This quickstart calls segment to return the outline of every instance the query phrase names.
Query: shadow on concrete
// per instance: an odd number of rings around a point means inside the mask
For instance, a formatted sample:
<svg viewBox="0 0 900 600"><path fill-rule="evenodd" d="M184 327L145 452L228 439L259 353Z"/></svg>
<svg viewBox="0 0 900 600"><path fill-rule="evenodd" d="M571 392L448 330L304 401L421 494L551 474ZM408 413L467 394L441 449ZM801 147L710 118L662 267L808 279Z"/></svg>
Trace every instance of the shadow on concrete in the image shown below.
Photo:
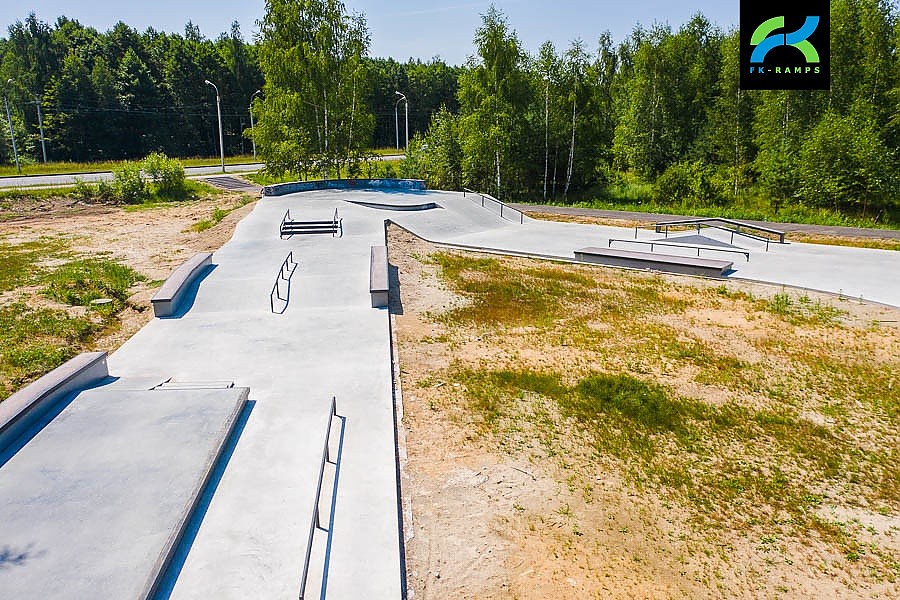
<svg viewBox="0 0 900 600"><path fill-rule="evenodd" d="M85 391L101 387L118 381L118 377L109 376L92 384L50 400L43 406L25 417L27 425L23 424L22 433L5 447L0 448L0 469L51 422L65 410L74 400L80 394Z"/></svg>
<svg viewBox="0 0 900 600"><path fill-rule="evenodd" d="M399 268L389 263L388 268L389 300L388 306L390 314L399 315L404 314L400 290Z"/></svg>
<svg viewBox="0 0 900 600"><path fill-rule="evenodd" d="M185 528L182 536L164 572L160 577L156 590L150 597L154 600L166 600L170 598L194 541L214 495L235 450L238 442L255 406L256 402L251 400L246 403L235 424L230 436L215 465Z"/></svg>
<svg viewBox="0 0 900 600"><path fill-rule="evenodd" d="M183 295L178 304L178 309L171 315L164 317L157 317L161 319L179 319L189 312L195 302L201 283L217 268L217 264L211 264L194 278L189 287L185 289Z"/></svg>
<svg viewBox="0 0 900 600"><path fill-rule="evenodd" d="M0 571L15 567L20 567L25 566L29 559L39 558L45 554L45 551L33 552L30 546L24 549L16 549L9 546L4 546L0 548Z"/></svg>

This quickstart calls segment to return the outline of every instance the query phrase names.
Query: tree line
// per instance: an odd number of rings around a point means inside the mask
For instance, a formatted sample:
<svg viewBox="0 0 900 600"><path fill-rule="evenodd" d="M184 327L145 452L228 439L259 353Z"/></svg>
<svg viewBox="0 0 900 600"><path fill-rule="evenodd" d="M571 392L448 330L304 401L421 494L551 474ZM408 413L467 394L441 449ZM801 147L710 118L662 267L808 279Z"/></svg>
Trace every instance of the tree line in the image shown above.
<svg viewBox="0 0 900 600"><path fill-rule="evenodd" d="M653 183L653 199L662 204L727 205L763 195L778 210L781 206L798 204L899 221L900 197L900 25L895 7L883 0L832 0L832 82L828 91L742 91L739 86L739 32L722 32L699 13L676 31L667 26L635 29L629 38L615 45L607 32L589 46L578 39L562 50L547 41L533 54L526 52L503 14L493 7L486 12L474 37L476 53L459 77L459 111L445 110L434 115L428 132L411 143L409 172L424 175L435 187L471 186L507 197L555 200L595 197L632 179Z"/></svg>
<svg viewBox="0 0 900 600"><path fill-rule="evenodd" d="M508 198L557 201L589 199L638 182L650 185L655 202L685 205L726 205L761 198L775 206L809 205L897 221L900 192L900 24L896 7L886 0L832 0L831 89L824 91L742 91L739 86L739 32L720 30L699 13L678 29L662 25L635 28L627 39L616 41L607 33L557 49L550 41L529 53L504 15L491 6L474 35L474 55L464 66L450 66L438 60L401 62L368 56L369 34L364 16L350 12L340 0L268 0L258 39L245 43L238 27L209 41L189 22L183 35L134 30L121 23L103 34L62 16L52 27L32 16L10 27L8 39L0 39L0 77L15 79L8 89L15 130L33 161L41 155L34 93L43 111L51 158L82 160L140 157L154 150L178 156L217 154L215 94L203 81L215 81L222 93L227 153L249 152L251 136L272 174L347 167L352 173L373 148L405 144L405 108L395 91L409 98L410 150L398 174L425 177L434 188L473 187ZM249 133L251 97L257 127ZM8 135L0 159L10 162Z"/></svg>
<svg viewBox="0 0 900 600"><path fill-rule="evenodd" d="M50 25L32 14L10 26L7 38L0 38L0 85L12 79L3 89L9 103L19 154L24 160L41 161L42 155L36 100L40 105L49 160L89 161L142 158L154 151L182 157L219 155L215 90L204 82L209 79L220 91L226 155L251 153L249 136L251 96L265 87L259 60L259 44L245 42L238 23L215 39L204 38L197 26L189 22L183 34L171 34L150 29L140 32L121 22L105 33L63 16ZM436 60L402 62L363 56L365 81L360 82L358 101L369 106L375 122L363 141L366 146L393 147L396 142L394 111L397 90L411 98L409 117L410 135L426 129L432 113L443 104L455 110L457 80L460 69ZM4 112L0 149L0 163L13 163L11 142ZM401 146L405 138L403 104L399 105Z"/></svg>

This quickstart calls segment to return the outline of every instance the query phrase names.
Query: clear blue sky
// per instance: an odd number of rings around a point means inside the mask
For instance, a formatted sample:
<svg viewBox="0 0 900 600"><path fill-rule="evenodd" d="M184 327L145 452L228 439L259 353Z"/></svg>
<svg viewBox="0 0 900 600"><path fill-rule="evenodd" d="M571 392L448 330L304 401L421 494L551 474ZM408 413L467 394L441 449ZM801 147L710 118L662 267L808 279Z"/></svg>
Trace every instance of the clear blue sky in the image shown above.
<svg viewBox="0 0 900 600"><path fill-rule="evenodd" d="M655 23L667 23L676 29L698 11L725 30L738 25L739 0L498 0L494 3L505 13L528 51L534 52L547 39L564 48L573 39L582 38L592 50L597 36L608 29L617 41L623 39L638 22L648 27ZM264 15L265 0L75 0L31 0L27 3L5 0L0 5L0 24L5 38L7 27L33 10L41 20L53 22L62 14L103 31L120 20L140 30L150 27L167 32L182 32L188 19L197 24L206 37L213 38L230 29L230 23L237 19L247 40L257 31L256 21ZM472 36L490 2L459 0L344 0L349 9L366 15L372 40L370 55L393 58L403 61L410 57L426 59L438 56L451 63L462 63L472 52Z"/></svg>

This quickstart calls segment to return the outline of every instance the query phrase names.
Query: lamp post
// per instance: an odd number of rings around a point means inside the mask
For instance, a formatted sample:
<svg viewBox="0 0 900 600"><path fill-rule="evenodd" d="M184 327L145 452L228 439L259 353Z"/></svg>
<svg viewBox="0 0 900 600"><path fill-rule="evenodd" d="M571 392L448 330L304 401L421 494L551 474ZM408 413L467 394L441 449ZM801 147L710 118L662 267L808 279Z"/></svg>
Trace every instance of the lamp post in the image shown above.
<svg viewBox="0 0 900 600"><path fill-rule="evenodd" d="M18 157L14 133L12 124L8 100L8 94L9 86L12 82L14 80L10 77L6 83L4 97L5 107L12 144L12 146L17 172L21 173L20 163Z"/></svg>
<svg viewBox="0 0 900 600"><path fill-rule="evenodd" d="M408 99L404 94L398 91L394 93L400 97L395 104L395 125L397 141L397 148L399 151L399 129L397 113L397 109L399 102L403 101L405 104L405 147L408 151L409 136L408 135Z"/></svg>
<svg viewBox="0 0 900 600"><path fill-rule="evenodd" d="M257 155L256 149L255 138L253 134L254 132L254 125L253 112L252 105L253 99L256 95L261 94L261 90L257 90L251 95L250 100L249 112L250 116L251 132L251 138L253 154L255 160Z"/></svg>
<svg viewBox="0 0 900 600"><path fill-rule="evenodd" d="M37 114L38 118L41 141L43 160L45 164L48 162L47 158L47 154L45 142L45 139L42 121L41 104L38 94L32 94L35 99L35 103L37 110Z"/></svg>
<svg viewBox="0 0 900 600"><path fill-rule="evenodd" d="M224 153L223 134L221 112L221 104L219 91L216 85L208 80L205 80L205 84L212 86L216 92L217 110L219 133L220 151L222 172L225 173L225 164Z"/></svg>

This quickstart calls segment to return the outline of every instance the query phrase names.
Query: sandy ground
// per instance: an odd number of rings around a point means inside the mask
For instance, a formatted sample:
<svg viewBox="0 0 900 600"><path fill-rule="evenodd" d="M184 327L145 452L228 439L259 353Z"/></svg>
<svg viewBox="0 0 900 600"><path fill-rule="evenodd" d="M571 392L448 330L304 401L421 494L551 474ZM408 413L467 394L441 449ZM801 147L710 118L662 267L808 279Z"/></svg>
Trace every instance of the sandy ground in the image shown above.
<svg viewBox="0 0 900 600"><path fill-rule="evenodd" d="M900 572L873 574L865 564L848 562L837 548L816 539L798 539L789 525L751 524L732 529L698 521L687 507L650 488L639 489L621 477L621 465L586 453L578 444L579 431L561 430L552 445L563 452L550 456L540 430L524 426L512 439L480 434L461 408L448 399L463 392L433 378L455 360L494 365L505 360L507 348L493 348L474 333L464 340L452 336L433 316L465 301L444 287L434 266L422 262L436 248L395 228L390 239L390 262L399 269L399 293L391 292L403 401L402 470L409 597L417 599L490 598L893 598L900 597ZM900 517L861 510L871 538L894 556L900 555ZM852 307L847 318L862 323L897 320L900 311L861 303ZM537 366L555 361L553 356L533 356L525 345L516 349L517 358ZM778 293L777 287L747 284L753 294ZM547 411L549 407L535 403L522 410ZM701 315L721 318L725 327L731 315Z"/></svg>
<svg viewBox="0 0 900 600"><path fill-rule="evenodd" d="M152 318L150 299L160 281L165 279L177 266L196 252L216 250L231 238L236 224L253 209L252 203L234 210L215 226L199 233L190 229L193 224L210 218L214 208L230 209L238 205L245 196L238 193L222 193L196 201L132 210L117 205L87 204L67 198L5 201L0 206L0 238L9 243L18 243L50 236L61 236L68 240L72 251L88 256L105 255L131 267L146 277L148 281L136 285L126 307L119 315L121 326L112 328L103 335L94 339L90 348L112 352L133 335Z"/></svg>

